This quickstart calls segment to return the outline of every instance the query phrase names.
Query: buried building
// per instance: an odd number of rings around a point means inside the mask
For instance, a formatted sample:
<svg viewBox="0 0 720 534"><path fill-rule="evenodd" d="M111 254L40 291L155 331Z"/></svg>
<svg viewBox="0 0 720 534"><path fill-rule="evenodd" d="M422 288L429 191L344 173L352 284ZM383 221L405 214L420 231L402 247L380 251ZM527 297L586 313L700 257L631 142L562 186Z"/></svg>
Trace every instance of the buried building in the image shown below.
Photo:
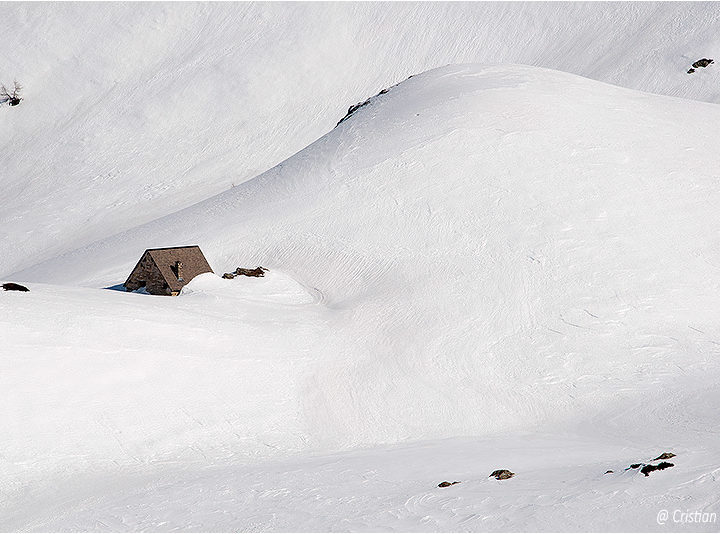
<svg viewBox="0 0 720 534"><path fill-rule="evenodd" d="M133 291L143 288L149 293L155 295L178 295L181 289L197 275L207 272L213 272L203 254L198 246L185 246L165 248L147 249L142 256L124 284L127 291Z"/></svg>

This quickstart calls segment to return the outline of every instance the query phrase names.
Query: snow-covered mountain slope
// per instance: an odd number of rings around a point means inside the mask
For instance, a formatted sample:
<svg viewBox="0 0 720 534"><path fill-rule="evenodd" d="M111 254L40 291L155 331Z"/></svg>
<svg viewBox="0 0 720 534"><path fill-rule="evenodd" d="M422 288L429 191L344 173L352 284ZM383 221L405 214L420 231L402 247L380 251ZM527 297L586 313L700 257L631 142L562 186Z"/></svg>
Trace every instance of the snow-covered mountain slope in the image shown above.
<svg viewBox="0 0 720 534"><path fill-rule="evenodd" d="M0 182L3 200L0 212L0 276L183 208L251 178L308 145L330 129L349 106L415 73L452 63L481 62L526 64L557 69L641 90L714 102L720 101L720 76L716 64L688 76L686 72L693 60L718 56L720 6L713 3L368 3L139 3L41 3L5 4L0 24L3 46L0 52L0 81L8 85L15 76L26 88L21 106L0 109Z"/></svg>
<svg viewBox="0 0 720 534"><path fill-rule="evenodd" d="M185 503L171 524L228 529L471 529L564 529L596 519L587 513L589 495L607 515L620 500L631 524L600 520L601 527L651 529L666 500L681 498L702 510L713 505L716 470L710 451L717 450L719 306L718 190L717 105L637 92L569 74L531 67L460 65L419 74L378 96L321 139L266 173L193 206L15 274L12 279L29 282L30 294L0 293L4 356L2 425L12 429L3 451L4 491L12 495L5 512L22 528L163 528L161 509L169 499ZM271 268L266 280L222 280L205 274L176 299L125 294L99 289L121 282L146 247L199 243L217 272L258 264ZM393 489L372 488L352 524L318 514L292 522L310 501L329 492L348 510L371 472L350 467L350 486L336 493L326 478L307 492L306 469L324 472L327 461L337 463L329 477L342 476L342 466L377 461ZM433 456L470 453L463 441L409 446L408 454L421 459L410 484L400 483L402 448L386 460L376 460L378 443L483 435L482 462L434 464ZM486 476L501 461L519 462L523 454L558 468L558 458L573 458L566 477L528 466L512 490L487 500ZM211 466L236 466L250 458L360 446L377 449L323 459L241 467L234 483ZM439 483L439 464L470 481L457 509L422 489L427 479ZM668 448L680 455L674 468L648 477L622 470L629 461L646 461ZM249 505L257 514L217 517L210 504L220 493L229 499L221 509ZM47 490L49 480L61 481L69 503L60 513ZM550 511L558 502L587 515L575 524ZM41 521L28 518L26 502L44 510ZM496 454L509 443L521 443L522 453ZM178 488L217 488L200 497ZM80 475L88 477L92 496L82 489ZM97 470L108 468L108 481L97 480ZM619 476L602 478L601 465ZM119 488L113 495L97 498L109 487Z"/></svg>
<svg viewBox="0 0 720 534"><path fill-rule="evenodd" d="M578 413L617 401L630 382L629 396L661 379L671 389L681 358L686 372L705 373L716 334L714 323L719 297L707 289L719 282L716 233L720 220L716 207L718 168L715 129L720 113L717 105L643 94L566 74L527 67L452 66L416 76L376 98L339 127L271 171L207 201L17 274L20 280L101 287L121 283L145 247L199 243L217 272L255 263L283 271L320 296L321 303L343 317L343 324L332 330L322 350L308 415L328 417L314 422L312 435L341 429L342 443L496 430ZM635 374L659 355L669 358L644 377ZM600 388L611 376L615 387Z"/></svg>
<svg viewBox="0 0 720 534"><path fill-rule="evenodd" d="M717 532L717 518L710 520L717 503L715 450L696 443L690 447L676 448L675 467L645 477L628 465L655 457L648 449L621 440L583 439L567 435L533 433L490 438L460 438L328 454L296 456L253 464L193 462L108 467L56 482L53 488L40 484L29 485L5 524L33 532L64 531L106 531L401 532L505 532L509 531L622 532L634 531ZM497 467L511 467L517 476L501 482L487 475ZM681 522L682 514L699 510L708 510L705 521ZM437 487L439 481L447 479L461 483L445 488ZM669 512L666 522L657 523L662 510Z"/></svg>

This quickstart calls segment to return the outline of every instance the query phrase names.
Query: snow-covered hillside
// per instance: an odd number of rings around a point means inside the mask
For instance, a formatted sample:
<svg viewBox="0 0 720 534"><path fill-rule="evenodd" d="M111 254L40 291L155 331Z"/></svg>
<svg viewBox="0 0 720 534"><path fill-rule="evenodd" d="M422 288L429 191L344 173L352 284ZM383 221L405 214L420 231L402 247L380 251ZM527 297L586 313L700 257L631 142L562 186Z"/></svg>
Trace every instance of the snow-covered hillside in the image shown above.
<svg viewBox="0 0 720 534"><path fill-rule="evenodd" d="M0 109L0 180L3 202L0 217L0 276L183 208L242 182L275 165L323 135L340 119L348 106L416 73L455 62L514 63L552 68L632 88L712 102L720 102L720 75L715 65L687 76L689 65L701 57L718 57L720 5L712 3L401 3L397 4L347 3L59 3L12 3L4 5L1 19L0 82L10 84L15 77L25 86L23 105Z"/></svg>
<svg viewBox="0 0 720 534"><path fill-rule="evenodd" d="M3 509L10 529L379 530L655 529L662 508L715 511L718 350L719 264L717 105L625 89L561 72L525 66L453 65L419 74L376 97L332 131L268 172L195 205L18 272L11 278L28 283L30 293L0 293L3 412ZM202 274L176 299L101 290L122 282L146 247L199 243L218 274L241 265L270 267L267 278L224 280ZM678 454L674 468L645 477L627 465L650 460L665 450ZM511 468L518 477L497 483L486 476L496 468ZM446 478L463 482L450 488L435 487ZM715 523L693 527L716 531Z"/></svg>

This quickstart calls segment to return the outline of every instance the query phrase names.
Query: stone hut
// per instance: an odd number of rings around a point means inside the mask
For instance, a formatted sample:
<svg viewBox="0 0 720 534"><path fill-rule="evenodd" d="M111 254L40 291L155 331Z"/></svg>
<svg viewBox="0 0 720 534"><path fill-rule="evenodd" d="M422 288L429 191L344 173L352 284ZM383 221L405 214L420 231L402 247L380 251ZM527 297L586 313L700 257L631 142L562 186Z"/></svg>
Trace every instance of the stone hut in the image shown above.
<svg viewBox="0 0 720 534"><path fill-rule="evenodd" d="M133 291L145 287L148 293L155 295L168 295L175 296L179 294L180 290L196 276L206 272L213 272L203 254L198 246L185 246L181 247L158 248L146 250L124 284L127 291Z"/></svg>

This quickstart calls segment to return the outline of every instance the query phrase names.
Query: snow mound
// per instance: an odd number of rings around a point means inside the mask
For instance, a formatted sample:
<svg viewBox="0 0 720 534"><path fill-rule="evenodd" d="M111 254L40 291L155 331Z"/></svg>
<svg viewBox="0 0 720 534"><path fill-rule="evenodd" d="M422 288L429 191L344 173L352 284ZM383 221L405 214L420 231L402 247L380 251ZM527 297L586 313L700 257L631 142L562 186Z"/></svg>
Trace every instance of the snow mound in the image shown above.
<svg viewBox="0 0 720 534"><path fill-rule="evenodd" d="M266 273L264 277L255 278L253 277L239 276L231 280L224 279L212 273L205 273L196 277L182 289L181 297L234 299L244 302L258 302L279 304L296 305L311 304L317 302L317 297L287 275L274 271Z"/></svg>

